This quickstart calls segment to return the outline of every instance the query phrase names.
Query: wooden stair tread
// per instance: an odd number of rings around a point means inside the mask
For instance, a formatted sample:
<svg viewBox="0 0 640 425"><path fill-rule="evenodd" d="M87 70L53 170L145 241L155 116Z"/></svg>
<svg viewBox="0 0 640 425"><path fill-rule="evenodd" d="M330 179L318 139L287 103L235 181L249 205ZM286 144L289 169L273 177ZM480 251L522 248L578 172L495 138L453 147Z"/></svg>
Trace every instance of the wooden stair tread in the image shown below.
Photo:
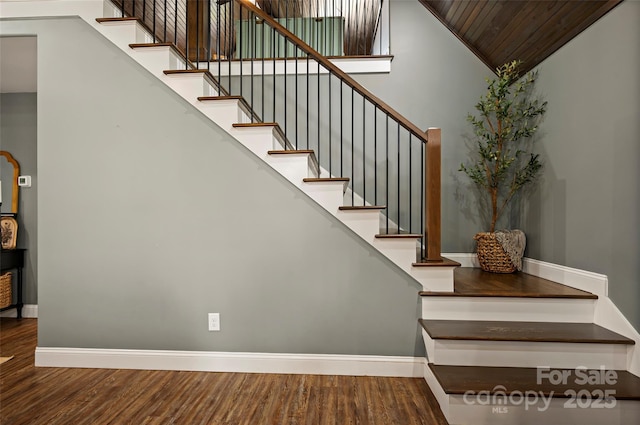
<svg viewBox="0 0 640 425"><path fill-rule="evenodd" d="M349 211L368 210L379 210L386 209L386 206L340 206L339 209L341 211Z"/></svg>
<svg viewBox="0 0 640 425"><path fill-rule="evenodd" d="M432 339L449 340L507 341L534 342L600 343L605 344L623 344L634 345L635 341L598 325L590 323L523 322L493 321L441 320L431 320L419 319L420 323Z"/></svg>
<svg viewBox="0 0 640 425"><path fill-rule="evenodd" d="M225 88L219 84L219 83L210 71L206 69L194 68L189 69L179 69L165 70L162 72L166 75L173 75L196 74L202 74L204 79L208 80L211 85L217 89L220 94L227 96L229 94Z"/></svg>
<svg viewBox="0 0 640 425"><path fill-rule="evenodd" d="M439 261L430 261L424 260L412 264L413 267L438 267L442 266L453 267L460 267L461 265L460 263L442 256Z"/></svg>
<svg viewBox="0 0 640 425"><path fill-rule="evenodd" d="M474 391L476 394L481 391L487 391L492 394L499 388L508 395L516 391L532 391L556 398L568 398L570 394L565 394L565 391L570 390L578 391L584 388L591 392L598 389L603 391L614 390L616 400L640 400L640 378L627 371L622 370L606 371L597 370L598 376L605 377L614 372L617 376L615 381L589 384L590 383L581 384L580 380L584 372L580 372L570 369L552 368L551 371L568 371L567 383L551 383L549 379L543 378L538 385L538 368L498 367L464 366L435 365L430 363L429 367L446 394L463 394L468 391Z"/></svg>
<svg viewBox="0 0 640 425"><path fill-rule="evenodd" d="M166 75L170 75L189 74L207 74L210 72L206 69L178 69L176 70L165 70L162 72Z"/></svg>
<svg viewBox="0 0 640 425"><path fill-rule="evenodd" d="M120 22L134 21L138 21L140 19L136 17L111 17L103 18L105 17L101 18L96 18L96 21L99 23Z"/></svg>
<svg viewBox="0 0 640 425"><path fill-rule="evenodd" d="M270 155L285 155L304 154L315 154L313 150L269 150L268 153Z"/></svg>
<svg viewBox="0 0 640 425"><path fill-rule="evenodd" d="M143 48L164 47L170 47L175 48L175 44L168 42L160 42L156 43L133 43L129 44L129 47L134 49L137 48Z"/></svg>
<svg viewBox="0 0 640 425"><path fill-rule="evenodd" d="M201 96L197 98L200 101L205 101L230 100L244 100L244 97L239 95L228 95L226 96Z"/></svg>
<svg viewBox="0 0 640 425"><path fill-rule="evenodd" d="M291 143L290 143L280 125L276 122L253 122L249 123L236 123L232 124L232 128L250 128L271 127L278 135L283 144L286 148L287 151L294 151L295 149ZM249 105L246 101L242 96L223 96L222 99L229 99L238 98L246 107L253 114L252 110ZM215 97L208 98L202 97L204 98L198 98L198 100L204 99L205 100L210 99L214 99ZM254 114L254 118L258 116ZM311 151L314 155L315 158L315 153Z"/></svg>
<svg viewBox="0 0 640 425"><path fill-rule="evenodd" d="M420 238L423 236L421 234L401 233L391 233L389 234L377 234L376 233L375 238L384 239L415 239Z"/></svg>
<svg viewBox="0 0 640 425"><path fill-rule="evenodd" d="M235 128L250 128L269 127L279 127L279 124L274 122L256 122L254 123L234 123L232 126Z"/></svg>
<svg viewBox="0 0 640 425"><path fill-rule="evenodd" d="M333 177L331 178L304 178L303 181L307 183L311 183L330 182L349 182L351 178L343 177Z"/></svg>
<svg viewBox="0 0 640 425"><path fill-rule="evenodd" d="M579 299L598 299L597 295L548 280L521 272L517 272L509 274L502 274L485 272L478 268L460 267L454 270L454 292L436 292L424 291L420 292L420 296L443 296L466 297L507 297L530 298L556 298Z"/></svg>

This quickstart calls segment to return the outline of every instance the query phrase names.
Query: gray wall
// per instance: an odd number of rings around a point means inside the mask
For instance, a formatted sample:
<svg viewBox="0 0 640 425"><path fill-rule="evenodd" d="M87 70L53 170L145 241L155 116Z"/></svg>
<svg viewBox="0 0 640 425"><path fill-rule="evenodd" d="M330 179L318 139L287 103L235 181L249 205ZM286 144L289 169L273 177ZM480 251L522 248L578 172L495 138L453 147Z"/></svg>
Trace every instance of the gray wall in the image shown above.
<svg viewBox="0 0 640 425"><path fill-rule="evenodd" d="M0 95L0 149L10 152L20 165L21 175L30 175L32 179L32 188L20 187L18 213L18 218L19 225L17 247L27 249L26 253L23 280L24 290L23 299L26 304L37 304L37 175L36 152L37 114L37 95L33 93L5 93Z"/></svg>
<svg viewBox="0 0 640 425"><path fill-rule="evenodd" d="M636 328L640 330L640 260L640 237L638 233L640 209L640 1L624 2L541 64L539 91L549 100L549 109L541 130L543 135L539 149L546 162L542 183L529 204L525 224L529 234L529 257L605 274L609 277L611 298Z"/></svg>
<svg viewBox="0 0 640 425"><path fill-rule="evenodd" d="M39 326L39 346L198 350L397 355L423 355L417 320L420 308L417 284L336 220L223 132L78 18L2 22L1 35L34 34L38 36L38 102L37 106ZM222 332L211 333L206 330L207 312L221 312Z"/></svg>

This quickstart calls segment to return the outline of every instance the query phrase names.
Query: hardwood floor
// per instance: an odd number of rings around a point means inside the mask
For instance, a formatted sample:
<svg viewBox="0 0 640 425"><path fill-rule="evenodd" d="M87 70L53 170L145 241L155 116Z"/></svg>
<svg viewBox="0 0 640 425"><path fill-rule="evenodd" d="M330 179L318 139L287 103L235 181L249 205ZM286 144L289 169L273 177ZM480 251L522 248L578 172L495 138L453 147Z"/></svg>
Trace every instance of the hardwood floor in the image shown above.
<svg viewBox="0 0 640 425"><path fill-rule="evenodd" d="M0 424L5 425L86 425L114 424L151 425L159 424L212 425L329 425L412 425L417 424L448 425L433 395L423 379L335 376L291 375L90 369L40 368L34 367L34 354L37 338L37 319L0 319L0 356L16 356L0 366Z"/></svg>

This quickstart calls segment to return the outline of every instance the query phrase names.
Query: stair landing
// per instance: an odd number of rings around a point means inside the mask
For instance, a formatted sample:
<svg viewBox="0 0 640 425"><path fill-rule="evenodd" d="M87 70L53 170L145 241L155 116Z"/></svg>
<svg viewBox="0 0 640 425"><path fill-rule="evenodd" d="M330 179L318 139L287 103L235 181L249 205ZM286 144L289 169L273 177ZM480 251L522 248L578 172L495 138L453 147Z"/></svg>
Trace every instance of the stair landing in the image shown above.
<svg viewBox="0 0 640 425"><path fill-rule="evenodd" d="M506 274L492 273L483 271L479 268L459 267L454 270L454 292L441 292L421 291L420 296L451 296L474 297L516 297L539 298L563 298L598 299L597 295L542 278L521 272Z"/></svg>

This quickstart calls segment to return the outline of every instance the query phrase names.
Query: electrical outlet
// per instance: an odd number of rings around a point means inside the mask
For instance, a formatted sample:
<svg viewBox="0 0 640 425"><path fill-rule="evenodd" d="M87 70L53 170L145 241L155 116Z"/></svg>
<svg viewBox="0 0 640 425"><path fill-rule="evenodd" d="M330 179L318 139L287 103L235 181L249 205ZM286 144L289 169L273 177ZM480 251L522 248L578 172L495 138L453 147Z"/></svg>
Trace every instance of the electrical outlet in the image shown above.
<svg viewBox="0 0 640 425"><path fill-rule="evenodd" d="M208 313L208 330L211 331L220 331L220 314L218 313Z"/></svg>

